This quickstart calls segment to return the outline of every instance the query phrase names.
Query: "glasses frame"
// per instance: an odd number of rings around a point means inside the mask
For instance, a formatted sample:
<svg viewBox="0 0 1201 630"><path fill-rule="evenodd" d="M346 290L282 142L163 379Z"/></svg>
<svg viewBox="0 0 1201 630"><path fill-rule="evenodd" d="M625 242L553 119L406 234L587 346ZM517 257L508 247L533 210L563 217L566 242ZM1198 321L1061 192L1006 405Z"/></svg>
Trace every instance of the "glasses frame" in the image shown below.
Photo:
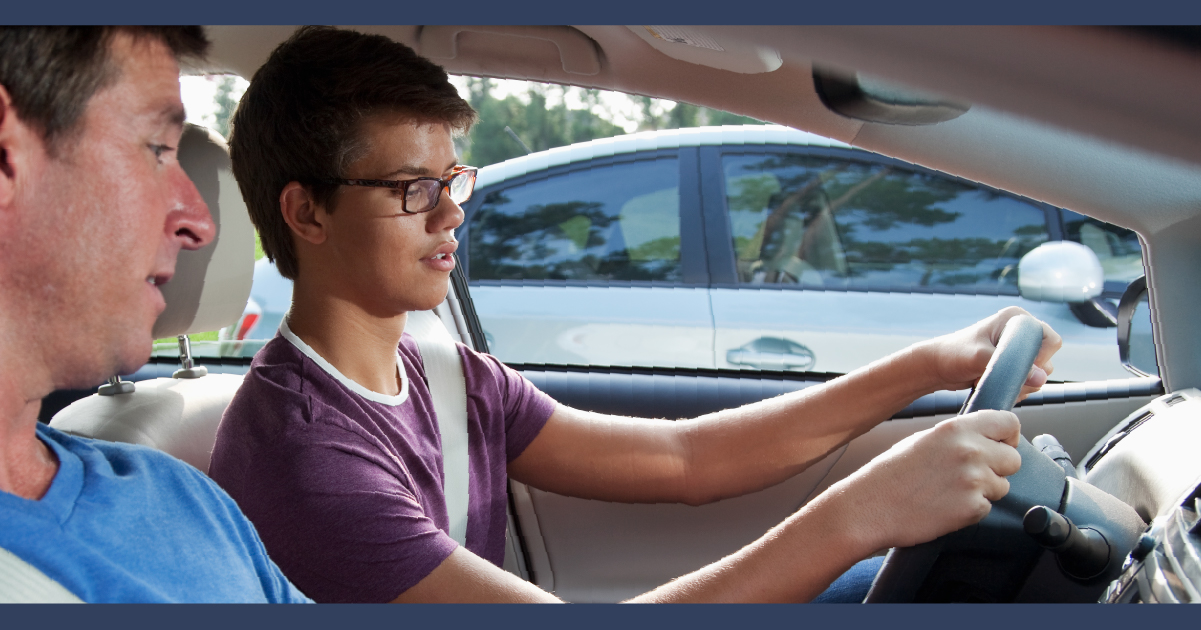
<svg viewBox="0 0 1201 630"><path fill-rule="evenodd" d="M442 193L449 189L454 180L464 174L470 174L472 182L471 188L467 191L466 196L459 200L451 199L457 204L462 204L469 200L473 194L475 181L477 178L478 168L469 166L456 166L448 177L444 178L428 177L421 177L405 180L356 179L330 178L326 181L331 184L380 188L387 188L400 191L403 212L407 214L419 214L429 212L435 209L440 202ZM440 184L437 194L432 205L428 209L417 211L412 211L407 208L407 193L410 186L419 181L434 181Z"/></svg>

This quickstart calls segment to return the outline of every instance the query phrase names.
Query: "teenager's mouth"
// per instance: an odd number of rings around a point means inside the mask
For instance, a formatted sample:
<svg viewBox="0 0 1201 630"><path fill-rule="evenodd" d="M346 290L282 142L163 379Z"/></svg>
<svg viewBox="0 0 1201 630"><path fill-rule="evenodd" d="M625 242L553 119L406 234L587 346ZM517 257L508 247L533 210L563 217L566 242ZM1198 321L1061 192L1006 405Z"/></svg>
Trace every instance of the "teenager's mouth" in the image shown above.
<svg viewBox="0 0 1201 630"><path fill-rule="evenodd" d="M423 260L434 269L441 272L448 272L452 271L456 263L453 254L457 247L457 243L452 241L444 244L437 248L434 254Z"/></svg>

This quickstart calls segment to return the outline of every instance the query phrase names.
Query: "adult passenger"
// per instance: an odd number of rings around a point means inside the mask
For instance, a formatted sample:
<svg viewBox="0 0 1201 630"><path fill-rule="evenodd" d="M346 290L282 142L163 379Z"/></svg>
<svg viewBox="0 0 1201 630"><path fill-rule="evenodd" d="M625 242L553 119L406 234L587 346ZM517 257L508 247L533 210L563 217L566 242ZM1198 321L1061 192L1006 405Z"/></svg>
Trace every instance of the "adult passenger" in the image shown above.
<svg viewBox="0 0 1201 630"><path fill-rule="evenodd" d="M10 601L39 584L69 600L44 577L86 602L270 602L307 601L268 558L255 531L228 496L199 471L163 453L143 447L76 438L51 429L37 420L41 399L57 388L92 388L110 375L133 372L149 358L152 326L165 305L159 286L171 279L179 249L198 249L213 240L215 229L203 200L180 166L175 153L184 124L177 58L202 56L208 44L199 27L0 27L0 555L15 572L0 574L0 599ZM17 577L30 566L41 572L36 581Z"/></svg>

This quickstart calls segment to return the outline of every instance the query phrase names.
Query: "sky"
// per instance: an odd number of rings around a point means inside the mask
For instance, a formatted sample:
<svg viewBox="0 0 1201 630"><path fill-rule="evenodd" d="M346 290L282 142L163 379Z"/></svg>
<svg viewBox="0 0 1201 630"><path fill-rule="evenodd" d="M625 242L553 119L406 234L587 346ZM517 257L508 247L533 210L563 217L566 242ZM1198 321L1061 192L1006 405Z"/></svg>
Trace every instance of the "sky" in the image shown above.
<svg viewBox="0 0 1201 630"><path fill-rule="evenodd" d="M217 88L217 82L222 75L208 75L206 76L184 76L180 77L181 89L181 95L187 115L187 122L215 129L217 105L214 99ZM232 96L239 100L249 83L240 77L235 77L235 88Z"/></svg>

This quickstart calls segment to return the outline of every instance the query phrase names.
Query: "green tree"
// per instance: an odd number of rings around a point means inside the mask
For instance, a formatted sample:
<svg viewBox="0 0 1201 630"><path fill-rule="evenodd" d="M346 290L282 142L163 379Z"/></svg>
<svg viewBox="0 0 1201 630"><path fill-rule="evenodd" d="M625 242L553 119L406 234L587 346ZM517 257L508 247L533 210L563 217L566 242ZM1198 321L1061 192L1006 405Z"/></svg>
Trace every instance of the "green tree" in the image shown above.
<svg viewBox="0 0 1201 630"><path fill-rule="evenodd" d="M237 105L237 101L232 96L236 83L236 77L229 75L223 75L215 79L217 86L214 101L217 106L217 110L215 114L215 122L216 130L228 140L230 133L230 119Z"/></svg>
<svg viewBox="0 0 1201 630"><path fill-rule="evenodd" d="M756 119L720 110L716 110L683 102L676 103L674 107L662 113L656 113L653 98L643 96L632 97L638 105L641 115L638 130L643 131L686 128L708 126L755 124L766 124Z"/></svg>
<svg viewBox="0 0 1201 630"><path fill-rule="evenodd" d="M560 86L531 83L527 89L528 105L513 94L499 100L492 95L493 83L488 79L468 79L468 100L479 114L479 121L467 137L460 140L460 151L465 163L483 166L526 154L525 148L511 136L507 128L534 152L594 139L624 134L622 128L590 111L600 105L599 91L583 91L583 100L588 109L568 109L564 97L568 88ZM553 101L558 101L554 106L547 105Z"/></svg>
<svg viewBox="0 0 1201 630"><path fill-rule="evenodd" d="M512 94L500 100L493 95L494 82L485 78L467 78L468 100L479 114L479 121L467 136L458 140L458 148L465 163L484 166L524 155L526 151L522 143L534 152L594 139L623 135L625 130L613 122L611 113L606 111L599 91L551 84L529 83L524 100ZM727 124L763 124L751 118L680 102L665 112L658 112L654 100L643 96L630 96L641 111L637 129L641 131ZM583 107L572 109L566 105L568 92L582 101ZM521 140L515 140L506 128Z"/></svg>

